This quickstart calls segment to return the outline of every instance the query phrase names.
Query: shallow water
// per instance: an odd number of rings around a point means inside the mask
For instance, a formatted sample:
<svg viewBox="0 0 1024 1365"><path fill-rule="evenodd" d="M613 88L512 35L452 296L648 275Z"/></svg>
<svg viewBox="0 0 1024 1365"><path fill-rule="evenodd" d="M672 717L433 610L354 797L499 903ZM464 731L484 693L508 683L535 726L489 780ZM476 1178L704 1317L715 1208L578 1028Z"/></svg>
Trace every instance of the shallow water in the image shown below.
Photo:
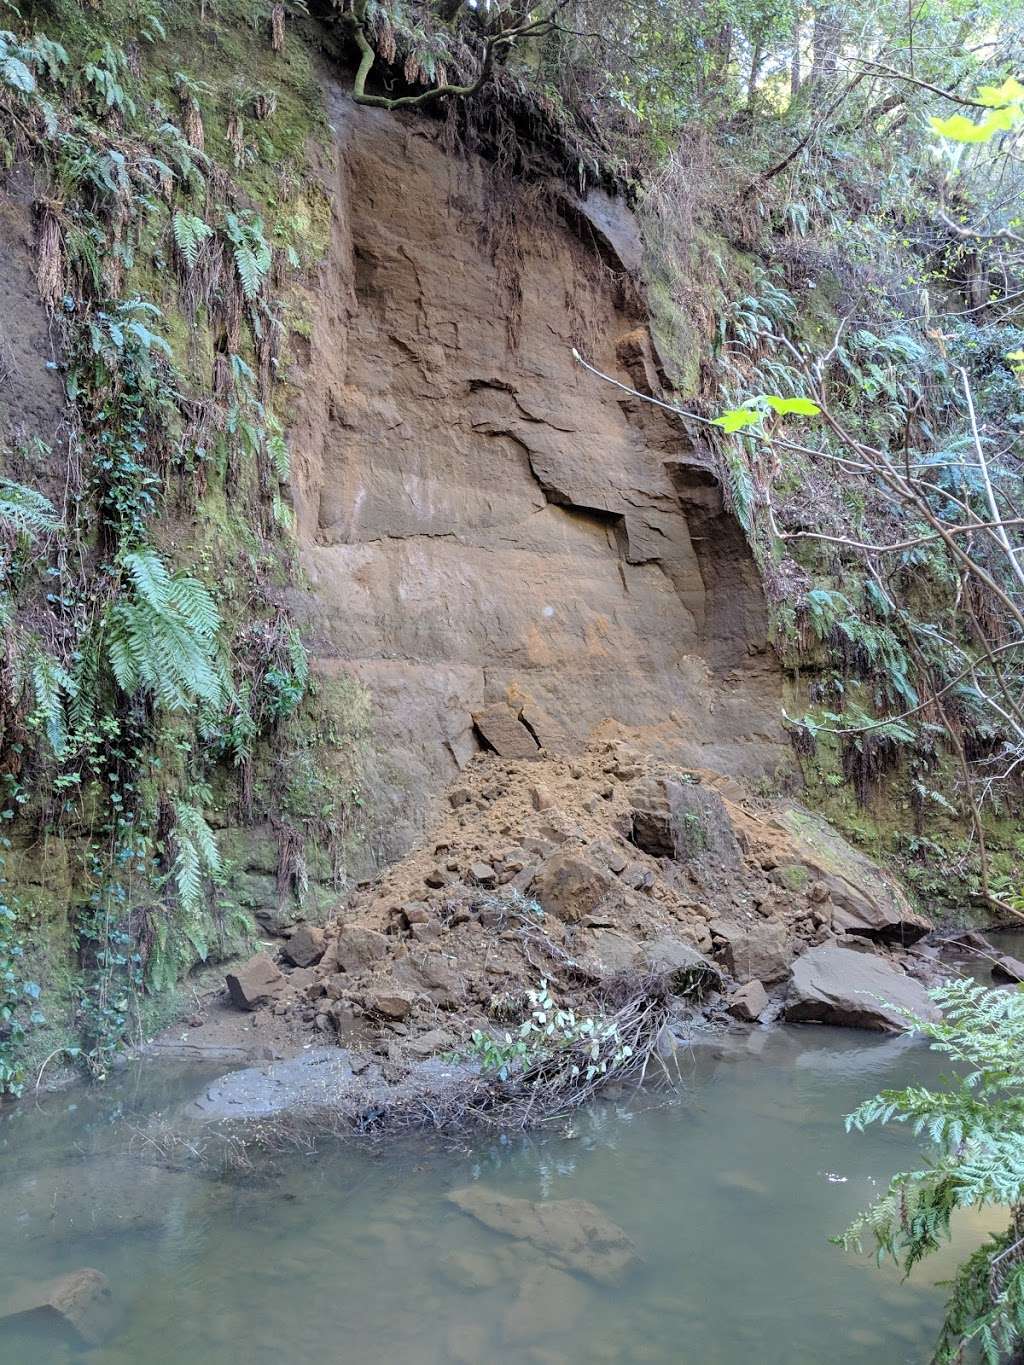
<svg viewBox="0 0 1024 1365"><path fill-rule="evenodd" d="M653 1107L606 1101L574 1120L570 1133L482 1144L455 1154L417 1148L337 1151L293 1159L265 1179L227 1185L188 1175L155 1175L122 1153L149 1114L195 1092L203 1073L154 1070L123 1075L107 1088L27 1102L0 1120L0 1282L5 1286L94 1265L112 1282L117 1319L105 1344L81 1354L44 1333L0 1329L0 1365L83 1360L92 1365L293 1365L500 1362L504 1365L644 1361L701 1365L843 1365L926 1361L943 1293L932 1284L953 1265L952 1253L929 1275L908 1283L827 1243L894 1172L914 1160L913 1142L903 1133L844 1134L841 1116L877 1087L936 1077L942 1064L920 1044L822 1027L759 1032L694 1048L685 1066L685 1086L674 1101ZM621 1288L552 1273L543 1253L480 1226L445 1200L448 1191L475 1182L529 1200L588 1199L630 1234L642 1260ZM472 1290L446 1257L471 1251L474 1272L497 1283Z"/></svg>

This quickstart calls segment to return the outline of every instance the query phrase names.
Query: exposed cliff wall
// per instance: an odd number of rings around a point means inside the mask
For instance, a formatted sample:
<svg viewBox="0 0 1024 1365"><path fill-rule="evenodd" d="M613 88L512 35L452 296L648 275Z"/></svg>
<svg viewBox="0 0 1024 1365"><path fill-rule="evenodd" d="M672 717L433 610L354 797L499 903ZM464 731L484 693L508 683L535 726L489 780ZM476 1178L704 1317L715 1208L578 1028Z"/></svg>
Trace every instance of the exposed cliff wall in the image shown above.
<svg viewBox="0 0 1024 1365"><path fill-rule="evenodd" d="M336 87L331 93L333 234L313 295L313 331L293 347L305 359L288 375L298 391L292 434L297 528L310 590L305 606L319 669L353 671L374 695L382 772L384 853L404 852L436 792L482 743L472 715L499 701L521 708L545 746L570 748L606 722L625 727L685 762L750 776L775 769L785 758L779 721L780 672L767 644L767 614L757 574L739 526L725 508L715 474L674 418L598 382L574 365L572 347L585 348L604 369L649 392L658 385L657 366L628 269L640 249L628 209L600 195L576 209L559 189L503 182L488 162L447 152L439 128L424 119L358 108Z"/></svg>

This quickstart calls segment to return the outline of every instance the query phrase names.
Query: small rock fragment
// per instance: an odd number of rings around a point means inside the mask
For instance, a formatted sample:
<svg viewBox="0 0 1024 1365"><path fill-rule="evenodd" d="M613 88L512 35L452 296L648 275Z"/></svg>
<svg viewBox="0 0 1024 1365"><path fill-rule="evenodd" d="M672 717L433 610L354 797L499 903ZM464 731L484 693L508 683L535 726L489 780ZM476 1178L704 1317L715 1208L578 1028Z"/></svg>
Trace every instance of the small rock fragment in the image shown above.
<svg viewBox="0 0 1024 1365"><path fill-rule="evenodd" d="M469 869L469 874L473 881L484 887L494 887L496 880L496 874L492 864L481 862L474 862Z"/></svg>
<svg viewBox="0 0 1024 1365"><path fill-rule="evenodd" d="M389 988L382 988L367 995L365 1005L369 1012L382 1018L401 1021L411 1013L415 1000L412 993Z"/></svg>

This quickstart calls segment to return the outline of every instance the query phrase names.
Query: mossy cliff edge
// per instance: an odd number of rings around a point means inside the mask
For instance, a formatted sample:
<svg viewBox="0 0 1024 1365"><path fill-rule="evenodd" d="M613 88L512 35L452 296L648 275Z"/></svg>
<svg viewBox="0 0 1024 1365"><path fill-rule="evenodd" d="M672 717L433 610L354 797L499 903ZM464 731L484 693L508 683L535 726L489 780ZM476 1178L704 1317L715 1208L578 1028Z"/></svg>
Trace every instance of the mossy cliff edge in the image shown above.
<svg viewBox="0 0 1024 1365"><path fill-rule="evenodd" d="M481 98L423 111L368 109L350 99L355 49L333 17L245 1L77 4L26 5L3 37L0 414L1 779L4 822L0 1089L17 1089L49 1055L73 1052L102 1074L119 1048L176 1007L174 988L196 967L332 908L348 885L410 848L445 786L508 718L534 746L569 754L599 729L680 762L740 775L763 792L797 789L803 773L825 810L877 852L959 849L966 823L945 797L950 755L901 740L858 761L840 742L792 743L781 718L843 686L898 694L907 669L893 628L865 588L828 589L830 563L810 563L795 582L756 518L749 465L649 397L712 415L771 355L770 334L828 337L835 317L835 274L816 265L816 290L797 288L800 218L723 222L690 186L744 178L713 146L685 143L656 178L549 96L544 61L522 55ZM435 79L416 35L388 25L374 33L390 83L404 88ZM1020 850L996 818L994 850L1008 874ZM633 391L618 392L575 364L573 349ZM814 486L810 471L793 466L793 490ZM873 636L842 644L874 612ZM866 340L850 363L870 364Z"/></svg>

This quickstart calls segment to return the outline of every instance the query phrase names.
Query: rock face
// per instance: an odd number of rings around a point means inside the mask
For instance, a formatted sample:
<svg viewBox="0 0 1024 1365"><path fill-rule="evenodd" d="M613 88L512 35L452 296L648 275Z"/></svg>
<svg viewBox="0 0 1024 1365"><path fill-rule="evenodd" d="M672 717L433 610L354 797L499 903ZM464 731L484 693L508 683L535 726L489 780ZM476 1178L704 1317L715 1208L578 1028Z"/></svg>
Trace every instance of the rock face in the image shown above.
<svg viewBox="0 0 1024 1365"><path fill-rule="evenodd" d="M907 1029L907 1022L892 1006L906 1008L926 1019L937 1019L938 1012L920 983L902 974L874 955L837 947L815 947L794 962L784 1016L790 1022L817 1022L895 1032Z"/></svg>
<svg viewBox="0 0 1024 1365"><path fill-rule="evenodd" d="M779 720L780 672L768 650L764 598L742 531L725 508L712 464L671 415L630 400L576 366L571 351L581 332L594 339L591 360L627 382L658 383L646 320L622 302L627 293L595 265L600 255L626 269L635 263L636 227L619 202L598 195L584 208L538 221L524 195L497 227L487 163L449 155L431 124L357 106L337 90L330 110L337 160L324 187L335 205L333 240L310 300L315 319L311 337L293 337L296 420L291 433L297 532L311 588L305 608L321 674L357 674L377 704L377 746L403 783L381 782L383 857L403 853L419 832L428 803L483 744L528 756L541 745L576 743L607 719L647 732L689 764L758 775L787 757ZM510 279L508 261L523 261Z"/></svg>
<svg viewBox="0 0 1024 1365"><path fill-rule="evenodd" d="M65 1338L78 1347L97 1346L109 1332L112 1318L112 1298L107 1278L98 1270L86 1266L44 1284L25 1286L0 1304L0 1322L32 1320L45 1322L57 1336Z"/></svg>
<svg viewBox="0 0 1024 1365"><path fill-rule="evenodd" d="M621 1284L637 1262L636 1248L625 1232L593 1205L581 1200L536 1202L508 1197L480 1186L471 1186L451 1192L448 1197L450 1202L491 1229L519 1241L527 1241L547 1254L554 1264L607 1285Z"/></svg>

